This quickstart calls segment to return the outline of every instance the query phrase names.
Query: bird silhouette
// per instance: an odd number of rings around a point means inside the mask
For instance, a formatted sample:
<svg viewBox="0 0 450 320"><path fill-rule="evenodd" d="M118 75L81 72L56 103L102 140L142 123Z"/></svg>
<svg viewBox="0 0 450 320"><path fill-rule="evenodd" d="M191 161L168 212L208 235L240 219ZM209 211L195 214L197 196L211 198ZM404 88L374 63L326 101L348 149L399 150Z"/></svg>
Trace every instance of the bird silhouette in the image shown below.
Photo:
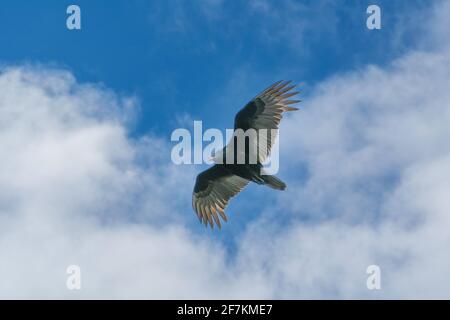
<svg viewBox="0 0 450 320"><path fill-rule="evenodd" d="M287 99L298 94L298 91L291 91L296 85L290 85L291 81L278 81L264 90L244 106L235 116L233 137L227 145L213 157L215 164L197 176L192 197L192 205L200 221L208 226L214 227L214 223L221 229L221 220L228 221L225 210L230 199L236 195L251 181L261 185L266 185L277 190L285 190L286 184L274 175L265 174L262 164L269 155L278 131L278 127L284 112L299 110L291 105L302 101ZM246 134L252 130L254 134ZM243 139L243 142L239 143L239 139Z"/></svg>

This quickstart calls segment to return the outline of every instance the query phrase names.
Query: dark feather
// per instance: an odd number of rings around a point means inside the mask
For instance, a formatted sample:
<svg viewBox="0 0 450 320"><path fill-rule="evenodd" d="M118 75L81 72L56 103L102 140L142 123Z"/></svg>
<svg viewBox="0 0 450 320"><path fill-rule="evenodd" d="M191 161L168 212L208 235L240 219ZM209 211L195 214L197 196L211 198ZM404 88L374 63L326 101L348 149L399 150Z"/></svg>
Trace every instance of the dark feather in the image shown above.
<svg viewBox="0 0 450 320"><path fill-rule="evenodd" d="M277 129L284 112L298 110L290 105L300 102L300 100L287 100L300 92L290 91L296 87L288 84L292 81L278 81L264 90L241 109L235 116L234 129L242 129L244 132L249 129L255 129L257 133L257 145L267 145L267 152L256 152L257 164L250 164L247 159L252 159L251 152L259 149L252 144L252 148L246 144L241 154L245 153L245 164L236 164L236 135L233 139L233 149L228 144L215 158L216 164L198 175L196 181L192 198L192 205L200 220L206 225L221 227L220 218L227 222L227 217L224 211L230 199L240 192L250 181L260 184L264 184L278 190L283 190L287 187L278 177L263 175L261 163L267 158L274 143L276 136L269 135L259 142L259 130L266 129L270 133L270 129ZM226 153L234 149L234 164L225 164Z"/></svg>

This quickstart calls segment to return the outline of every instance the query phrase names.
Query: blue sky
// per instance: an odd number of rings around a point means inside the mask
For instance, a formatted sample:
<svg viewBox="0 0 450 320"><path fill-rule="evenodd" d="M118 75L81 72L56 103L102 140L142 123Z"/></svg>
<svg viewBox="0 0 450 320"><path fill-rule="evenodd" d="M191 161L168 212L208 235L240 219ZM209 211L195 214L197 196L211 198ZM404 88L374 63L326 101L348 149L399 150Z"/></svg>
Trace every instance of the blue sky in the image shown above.
<svg viewBox="0 0 450 320"><path fill-rule="evenodd" d="M378 262L390 280L380 297L412 297L419 291L425 296L448 297L448 262L438 254L450 241L443 229L449 227L445 212L448 187L442 180L448 161L448 91L450 30L444 13L450 8L450 1L403 1L397 0L359 1L269 1L178 0L162 1L3 1L0 10L0 157L6 165L0 167L0 241L0 258L18 297L71 295L65 291L51 290L37 277L24 281L13 252L19 252L20 261L39 260L35 273L45 273L55 289L60 287L50 271L58 272L61 262L75 261L98 272L82 297L206 297L294 298L379 297L365 288L366 265ZM204 229L191 209L191 194L196 174L207 166L177 167L170 162L171 132L177 127L191 128L193 120L203 120L203 128L232 128L235 113L258 92L279 79L290 79L303 84L301 109L282 121L279 176L289 187L282 193L251 184L229 204L229 221L220 232ZM98 109L119 118L124 97L133 97L138 110L132 122L118 124L108 118L93 119L86 110ZM382 30L366 29L367 5L378 4L382 11ZM66 29L66 7L71 4L80 5L82 30ZM35 257L37 238L56 251L56 255ZM140 287L141 278L155 284L156 292ZM117 259L115 252L109 255L111 244L128 259ZM343 283L332 277L334 271L342 275ZM178 284L170 285L160 279L174 279ZM153 272L138 268L151 264ZM414 292L407 291L412 277ZM56 93L48 95L47 87L52 87ZM190 278L182 275L191 269ZM0 297L9 295L0 289Z"/></svg>
<svg viewBox="0 0 450 320"><path fill-rule="evenodd" d="M414 10L419 10L424 4L419 1L414 6L405 1L377 1L383 9L382 30L369 31L365 26L367 17L366 10L371 1L321 1L263 2L267 8L249 1L78 1L82 14L82 31L70 31L65 28L66 10L71 1L44 1L33 3L26 1L13 1L0 12L0 36L4 41L0 62L7 64L16 63L47 64L70 69L80 82L102 83L106 87L122 94L135 96L139 101L140 109L134 125L128 128L132 137L150 133L169 138L172 130L180 126L190 127L191 123L177 120L187 115L190 120L202 120L205 129L209 127L224 129L232 126L235 113L260 90L280 79L290 79L304 84L306 97L304 105L308 105L308 88L330 76L355 70L368 64L383 64L397 57L414 44L410 37L413 29L400 34L401 22ZM245 225L245 220L254 218L264 206L264 202L255 201L261 204L239 219L239 225ZM254 200L269 197L269 191L258 188Z"/></svg>
<svg viewBox="0 0 450 320"><path fill-rule="evenodd" d="M82 30L69 31L65 26L67 15L65 11L70 1L42 1L38 2L14 1L4 5L0 13L1 64L42 64L71 70L79 82L99 83L117 93L137 97L140 109L134 124L128 127L130 137L138 138L146 134L152 134L170 139L171 130L181 126L191 128L192 123L179 119L202 120L204 129L211 127L223 129L232 127L235 113L260 90L280 79L290 79L304 84L304 107L308 107L308 89L327 78L361 68L368 64L383 65L415 46L416 28L402 28L404 20L420 11L426 2L376 1L382 8L382 29L371 31L366 28L366 7L374 1L266 1L261 2L235 1L97 1L76 1L81 8ZM245 193L245 201L233 201L228 211L246 214L233 214L236 228L225 228L223 233L213 235L235 251L234 236L245 230L247 223L259 216L267 204L274 202L272 190L250 186ZM305 178L305 168L300 165L290 175L302 182ZM190 190L183 190L185 200L182 206L190 210ZM191 227L199 233L204 231L193 215ZM280 214L279 224L290 223L291 215ZM288 173L281 158L280 176L285 178ZM203 165L196 168L198 173L207 166Z"/></svg>
<svg viewBox="0 0 450 320"><path fill-rule="evenodd" d="M82 31L70 31L65 28L66 10L71 1L5 1L0 12L1 63L40 63L60 66L72 70L79 81L101 83L117 92L136 96L140 99L142 111L131 133L137 135L151 131L166 135L179 124L174 120L178 114L186 114L206 122L209 126L223 128L230 126L237 110L260 89L279 79L291 79L311 85L337 73L349 71L368 64L382 64L403 53L405 49L414 44L411 38L414 29L406 31L394 40L398 33L393 31L403 19L426 4L420 1L376 1L383 9L383 29L371 32L365 27L366 7L374 1L317 1L267 2L272 7L266 12L245 1L163 1L76 1L82 11ZM237 88L233 86L233 82L239 83Z"/></svg>

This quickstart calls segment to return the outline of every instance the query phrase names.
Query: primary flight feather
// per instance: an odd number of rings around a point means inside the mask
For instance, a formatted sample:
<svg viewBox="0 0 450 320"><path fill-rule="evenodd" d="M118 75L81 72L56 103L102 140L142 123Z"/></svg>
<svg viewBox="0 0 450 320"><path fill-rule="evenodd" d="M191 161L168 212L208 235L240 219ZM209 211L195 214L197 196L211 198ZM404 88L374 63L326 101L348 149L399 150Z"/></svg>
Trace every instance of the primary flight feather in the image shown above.
<svg viewBox="0 0 450 320"><path fill-rule="evenodd" d="M256 146L252 146L250 141L245 140L244 148L237 149L237 140L231 142L220 152L214 157L215 165L200 173L197 177L193 192L192 201L193 208L201 222L212 227L216 224L220 229L222 220L227 221L225 209L230 199L240 192L250 181L283 191L286 187L284 182L272 175L262 174L262 163L268 157L276 137L270 134L271 129L277 130L284 112L299 110L291 105L301 101L288 99L300 93L292 90L296 85L290 85L291 81L278 81L263 91L243 107L235 116L234 129L236 134L233 139L237 139L237 134L241 129L244 133L251 129L257 133ZM262 129L267 130L268 134L258 134ZM243 157L244 161L238 162L239 155ZM227 161L230 153L233 161ZM257 148L263 144L264 148ZM252 157L257 160L251 162Z"/></svg>

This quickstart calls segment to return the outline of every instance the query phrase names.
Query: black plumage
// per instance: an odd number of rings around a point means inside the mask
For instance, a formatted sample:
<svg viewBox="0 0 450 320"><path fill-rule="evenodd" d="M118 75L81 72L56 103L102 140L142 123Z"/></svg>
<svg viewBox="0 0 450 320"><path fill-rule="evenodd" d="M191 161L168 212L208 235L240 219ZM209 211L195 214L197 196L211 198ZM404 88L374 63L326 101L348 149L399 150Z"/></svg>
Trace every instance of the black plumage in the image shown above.
<svg viewBox="0 0 450 320"><path fill-rule="evenodd" d="M269 155L276 136L267 135L265 139L257 135L256 146L251 144L250 139L246 139L243 148L238 148L237 139L237 134L241 129L244 133L253 128L257 134L262 129L268 130L273 129L277 130L282 117L283 112L298 110L290 105L301 101L287 99L299 93L291 90L296 86L290 85L290 81L278 81L263 91L248 103L236 114L234 125L235 135L230 143L219 153L214 158L216 164L201 173L197 176L192 198L192 205L200 221L213 227L215 223L220 229L221 225L220 218L227 222L227 217L224 211L230 199L242 190L250 181L279 190L284 190L287 186L275 176L262 174L262 164ZM227 162L227 153L233 151L232 158L232 163ZM239 153L244 161L239 162ZM256 148L261 145L267 148Z"/></svg>

